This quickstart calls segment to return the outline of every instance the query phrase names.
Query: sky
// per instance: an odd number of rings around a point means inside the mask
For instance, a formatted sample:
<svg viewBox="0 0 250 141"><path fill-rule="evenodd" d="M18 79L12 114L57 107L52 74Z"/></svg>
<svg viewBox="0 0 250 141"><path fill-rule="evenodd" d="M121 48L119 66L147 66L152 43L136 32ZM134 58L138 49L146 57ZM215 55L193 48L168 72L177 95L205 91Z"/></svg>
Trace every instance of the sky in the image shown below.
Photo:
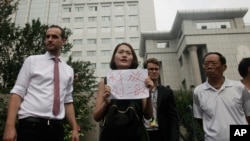
<svg viewBox="0 0 250 141"><path fill-rule="evenodd" d="M177 10L185 10L204 9L223 8L239 8L241 7L248 8L248 11L244 18L245 23L250 24L250 0L154 0L155 9L156 23L157 30L162 31L169 31L172 27L176 14Z"/></svg>

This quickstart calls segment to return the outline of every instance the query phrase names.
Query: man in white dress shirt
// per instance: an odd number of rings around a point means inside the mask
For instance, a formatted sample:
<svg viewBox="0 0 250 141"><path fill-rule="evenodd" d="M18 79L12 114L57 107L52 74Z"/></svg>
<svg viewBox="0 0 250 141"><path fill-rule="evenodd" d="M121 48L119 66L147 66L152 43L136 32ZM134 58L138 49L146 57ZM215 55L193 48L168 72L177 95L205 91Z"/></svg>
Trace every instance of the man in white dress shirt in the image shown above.
<svg viewBox="0 0 250 141"><path fill-rule="evenodd" d="M193 99L193 104L194 116L203 127L205 134L205 141L230 141L230 125L247 125L250 121L250 96L242 83L238 81L230 80L225 78L223 74L227 67L226 64L226 58L221 54L217 52L210 52L205 55L203 59L203 67L207 77L207 81L202 84L198 85L194 90Z"/></svg>
<svg viewBox="0 0 250 141"><path fill-rule="evenodd" d="M73 69L60 59L61 48L65 43L66 39L64 30L59 26L53 25L49 27L46 33L46 46L47 52L42 55L33 55L28 57L24 62L17 79L15 85L11 91L11 94L9 102L8 112L3 140L6 141L63 141L64 137L63 118L67 118L72 128L72 141L79 141L78 129L75 117L72 94L73 88L73 81L74 77L73 73ZM54 89L54 70L55 58L59 58L58 69L59 67L59 77L60 81L59 83L60 91L59 89L60 100L59 105L60 108L57 114L53 113ZM15 127L16 117L18 118L17 130Z"/></svg>

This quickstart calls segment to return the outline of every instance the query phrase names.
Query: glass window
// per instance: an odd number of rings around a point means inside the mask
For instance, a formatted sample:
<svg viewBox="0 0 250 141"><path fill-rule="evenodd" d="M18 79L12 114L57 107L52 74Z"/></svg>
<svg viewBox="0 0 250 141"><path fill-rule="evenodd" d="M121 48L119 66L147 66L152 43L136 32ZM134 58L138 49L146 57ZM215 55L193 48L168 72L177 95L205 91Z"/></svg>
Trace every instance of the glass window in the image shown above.
<svg viewBox="0 0 250 141"><path fill-rule="evenodd" d="M97 40L95 39L88 39L87 42L89 44L97 44Z"/></svg>
<svg viewBox="0 0 250 141"><path fill-rule="evenodd" d="M85 18L81 17L75 17L75 22L83 22L83 19Z"/></svg>
<svg viewBox="0 0 250 141"><path fill-rule="evenodd" d="M115 5L115 10L118 11L124 11L124 5Z"/></svg>
<svg viewBox="0 0 250 141"><path fill-rule="evenodd" d="M83 33L83 29L81 28L76 28L73 30L73 34L82 34Z"/></svg>
<svg viewBox="0 0 250 141"><path fill-rule="evenodd" d="M89 6L89 11L93 12L96 11L97 11L97 6Z"/></svg>
<svg viewBox="0 0 250 141"><path fill-rule="evenodd" d="M63 12L66 13L70 13L71 11L71 7L63 7Z"/></svg>
<svg viewBox="0 0 250 141"><path fill-rule="evenodd" d="M137 10L138 8L137 4L130 4L129 6L128 4L128 9L131 10Z"/></svg>
<svg viewBox="0 0 250 141"><path fill-rule="evenodd" d="M91 63L90 66L91 69L96 69L96 63Z"/></svg>
<svg viewBox="0 0 250 141"><path fill-rule="evenodd" d="M88 21L90 22L94 22L97 21L97 17L88 17Z"/></svg>
<svg viewBox="0 0 250 141"><path fill-rule="evenodd" d="M139 37L130 37L130 42L138 42L139 41Z"/></svg>
<svg viewBox="0 0 250 141"><path fill-rule="evenodd" d="M75 12L83 12L84 11L84 7L83 6L79 7L77 7L79 6L75 7Z"/></svg>
<svg viewBox="0 0 250 141"><path fill-rule="evenodd" d="M115 32L124 32L125 30L126 29L122 26L117 26L119 27L115 27Z"/></svg>
<svg viewBox="0 0 250 141"><path fill-rule="evenodd" d="M124 20L124 16L122 15L117 15L119 16L115 16L115 20L118 21L123 22Z"/></svg>
<svg viewBox="0 0 250 141"><path fill-rule="evenodd" d="M70 23L70 18L63 18L62 21L62 23Z"/></svg>
<svg viewBox="0 0 250 141"><path fill-rule="evenodd" d="M82 45L83 44L83 40L81 39L73 39L73 45Z"/></svg>
<svg viewBox="0 0 250 141"><path fill-rule="evenodd" d="M72 57L81 57L82 55L82 51L72 51Z"/></svg>
<svg viewBox="0 0 250 141"><path fill-rule="evenodd" d="M101 56L110 56L111 55L111 51L109 50L102 50L101 52Z"/></svg>
<svg viewBox="0 0 250 141"><path fill-rule="evenodd" d="M93 27L91 27L87 29L88 33L97 33L97 28Z"/></svg>
<svg viewBox="0 0 250 141"><path fill-rule="evenodd" d="M102 38L101 41L102 44L110 44L111 43L111 39L109 38Z"/></svg>
<svg viewBox="0 0 250 141"><path fill-rule="evenodd" d="M87 51L87 56L96 56L96 51Z"/></svg>
<svg viewBox="0 0 250 141"><path fill-rule="evenodd" d="M169 43L170 42L157 42L157 48L168 48L170 46Z"/></svg>
<svg viewBox="0 0 250 141"><path fill-rule="evenodd" d="M136 15L129 15L129 20L138 20L138 16Z"/></svg>
<svg viewBox="0 0 250 141"><path fill-rule="evenodd" d="M101 63L101 68L104 69L108 69L109 67L109 63Z"/></svg>
<svg viewBox="0 0 250 141"><path fill-rule="evenodd" d="M111 28L109 27L102 27L101 30L101 32L111 32Z"/></svg>
<svg viewBox="0 0 250 141"><path fill-rule="evenodd" d="M102 16L102 21L110 21L111 20L110 16Z"/></svg>
<svg viewBox="0 0 250 141"><path fill-rule="evenodd" d="M121 43L125 41L125 39L123 38L115 38L115 42L117 43Z"/></svg>
<svg viewBox="0 0 250 141"><path fill-rule="evenodd" d="M138 31L138 26L129 26L130 31Z"/></svg>
<svg viewBox="0 0 250 141"><path fill-rule="evenodd" d="M111 7L108 5L102 5L101 9L102 7L102 11L111 11Z"/></svg>

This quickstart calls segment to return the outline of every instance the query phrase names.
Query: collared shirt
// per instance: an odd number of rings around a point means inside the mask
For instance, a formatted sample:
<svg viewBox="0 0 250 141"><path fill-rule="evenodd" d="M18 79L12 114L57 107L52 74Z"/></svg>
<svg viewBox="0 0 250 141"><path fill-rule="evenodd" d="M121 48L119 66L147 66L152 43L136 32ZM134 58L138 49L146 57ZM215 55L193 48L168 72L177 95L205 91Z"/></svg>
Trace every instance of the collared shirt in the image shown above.
<svg viewBox="0 0 250 141"><path fill-rule="evenodd" d="M206 82L196 87L194 91L193 105L194 115L195 118L199 118L203 120L203 126L205 133L205 141L229 141L230 133L230 125L236 125L234 124L241 125L248 124L247 120L246 120L245 116L250 116L250 96L248 92L244 87L244 85L240 83L242 82L225 79L225 81L219 90L215 89L206 81Z"/></svg>
<svg viewBox="0 0 250 141"><path fill-rule="evenodd" d="M22 97L23 99L21 103L20 108L18 112L18 118L20 119L31 116L34 117L38 117L50 119L63 119L65 115L64 103L68 103L73 102L72 94L73 88L72 83L73 85L73 69L60 59L59 65L60 89L60 111L58 115L54 116L52 112L53 103L54 95L54 63L53 58L56 56L53 56L46 51L46 54L29 56L24 62L17 79L15 85L11 91L12 94L16 94Z"/></svg>
<svg viewBox="0 0 250 141"><path fill-rule="evenodd" d="M150 120L144 119L145 123L144 124L147 130L158 130L159 125L158 127L157 114L157 102L158 92L156 88L152 90L151 97L152 102L153 106L153 116Z"/></svg>

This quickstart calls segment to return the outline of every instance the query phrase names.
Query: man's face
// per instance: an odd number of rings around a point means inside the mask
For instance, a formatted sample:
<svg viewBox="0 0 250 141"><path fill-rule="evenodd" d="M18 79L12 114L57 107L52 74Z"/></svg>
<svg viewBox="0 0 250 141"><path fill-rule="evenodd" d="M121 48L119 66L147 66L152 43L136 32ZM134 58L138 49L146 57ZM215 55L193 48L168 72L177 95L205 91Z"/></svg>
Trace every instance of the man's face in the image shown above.
<svg viewBox="0 0 250 141"><path fill-rule="evenodd" d="M207 79L213 79L220 78L222 77L224 72L226 69L226 64L222 65L219 59L219 56L215 54L211 54L207 56L206 57L204 60L203 67L207 77L209 78Z"/></svg>
<svg viewBox="0 0 250 141"><path fill-rule="evenodd" d="M49 28L46 33L46 40L45 42L47 51L57 53L61 52L60 51L62 46L64 45L65 41L66 40L62 39L61 34L61 30L58 28Z"/></svg>
<svg viewBox="0 0 250 141"><path fill-rule="evenodd" d="M158 79L158 78L160 74L159 66L153 63L149 63L147 64L148 74L149 76L153 81Z"/></svg>

